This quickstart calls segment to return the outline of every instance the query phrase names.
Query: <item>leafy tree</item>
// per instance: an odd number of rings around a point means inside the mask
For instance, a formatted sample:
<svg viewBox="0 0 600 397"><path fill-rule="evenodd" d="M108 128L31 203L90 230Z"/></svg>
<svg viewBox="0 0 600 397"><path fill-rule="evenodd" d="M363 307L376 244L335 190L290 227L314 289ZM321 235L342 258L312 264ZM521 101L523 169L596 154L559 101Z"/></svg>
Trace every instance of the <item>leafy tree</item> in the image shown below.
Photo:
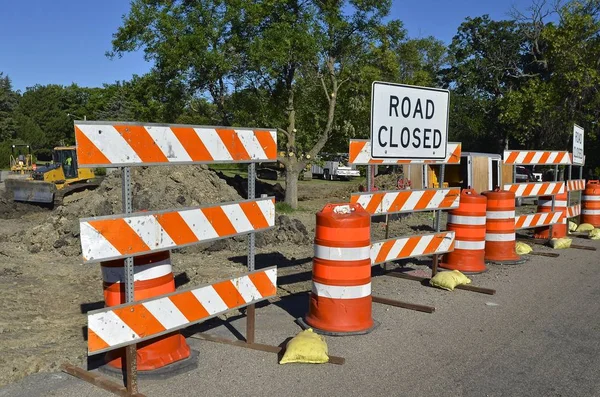
<svg viewBox="0 0 600 397"><path fill-rule="evenodd" d="M0 72L0 141L5 141L14 137L15 131L14 111L18 103L18 94L13 91L11 81L9 77Z"/></svg>

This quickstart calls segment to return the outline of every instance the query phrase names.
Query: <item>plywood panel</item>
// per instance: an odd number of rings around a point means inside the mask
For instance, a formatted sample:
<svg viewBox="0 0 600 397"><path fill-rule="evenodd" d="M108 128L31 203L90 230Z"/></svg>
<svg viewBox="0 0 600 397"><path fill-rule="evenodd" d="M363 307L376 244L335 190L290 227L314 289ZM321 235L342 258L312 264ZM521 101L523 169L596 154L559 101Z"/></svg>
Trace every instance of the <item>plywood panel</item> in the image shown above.
<svg viewBox="0 0 600 397"><path fill-rule="evenodd" d="M479 193L489 190L489 182L491 178L491 174L489 168L489 157L481 157L473 156L472 160L473 178L473 184L472 188Z"/></svg>
<svg viewBox="0 0 600 397"><path fill-rule="evenodd" d="M423 185L423 176L422 178L423 173L422 168L423 170L423 165L418 164L414 164L409 166L405 165L406 169L410 168L410 178L413 190L414 189L420 189L425 188Z"/></svg>
<svg viewBox="0 0 600 397"><path fill-rule="evenodd" d="M504 163L501 167L502 171L502 184L512 183L513 181L513 166L511 165L504 165Z"/></svg>

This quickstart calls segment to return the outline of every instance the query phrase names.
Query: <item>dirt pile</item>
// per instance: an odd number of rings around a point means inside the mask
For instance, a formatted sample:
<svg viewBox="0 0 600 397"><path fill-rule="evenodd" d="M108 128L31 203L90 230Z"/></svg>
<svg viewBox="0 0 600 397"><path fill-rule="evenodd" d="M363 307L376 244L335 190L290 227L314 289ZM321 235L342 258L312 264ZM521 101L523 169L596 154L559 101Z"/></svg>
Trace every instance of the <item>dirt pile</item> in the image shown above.
<svg viewBox="0 0 600 397"><path fill-rule="evenodd" d="M275 197L276 201L283 201L285 198L285 190L279 183L271 184L257 179L255 182L255 198L259 198L263 194ZM239 175L235 175L230 177L219 171L217 175L227 183L227 184L235 189L239 195L245 198L248 197L248 180Z"/></svg>
<svg viewBox="0 0 600 397"><path fill-rule="evenodd" d="M275 228L268 231L257 234L255 242L257 247L267 247L271 245L275 245L285 243L291 243L297 245L303 245L310 244L311 238L305 225L298 219L294 219L284 215L276 216Z"/></svg>

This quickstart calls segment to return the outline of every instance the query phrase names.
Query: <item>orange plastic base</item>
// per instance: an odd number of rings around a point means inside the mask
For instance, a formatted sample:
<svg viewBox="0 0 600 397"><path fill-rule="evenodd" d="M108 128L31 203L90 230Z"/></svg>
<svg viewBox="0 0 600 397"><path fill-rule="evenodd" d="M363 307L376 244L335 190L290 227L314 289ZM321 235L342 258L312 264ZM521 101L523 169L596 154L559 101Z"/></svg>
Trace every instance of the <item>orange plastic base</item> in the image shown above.
<svg viewBox="0 0 600 397"><path fill-rule="evenodd" d="M567 225L563 224L557 224L552 226L552 238L560 238L567 237L568 233L567 229ZM543 227L541 228L536 228L534 234L534 238L545 239L549 239L549 227Z"/></svg>
<svg viewBox="0 0 600 397"><path fill-rule="evenodd" d="M487 271L487 267L485 266L484 255L485 254L484 250L467 250L455 249L454 251L445 255L440 266L440 267L451 270L457 270L464 273L481 273Z"/></svg>
<svg viewBox="0 0 600 397"><path fill-rule="evenodd" d="M191 353L184 337L181 334L177 333L169 336L163 336L158 340L152 340L141 343L137 345L137 365L139 371L149 371L158 369L189 357ZM119 349L107 353L106 357L107 365L116 368L121 369L125 360L125 349Z"/></svg>
<svg viewBox="0 0 600 397"><path fill-rule="evenodd" d="M320 297L311 293L309 301L309 311L306 317L306 323L311 326L323 330L333 332L356 332L370 329L374 324L372 317L372 300L371 296L354 299L335 299Z"/></svg>

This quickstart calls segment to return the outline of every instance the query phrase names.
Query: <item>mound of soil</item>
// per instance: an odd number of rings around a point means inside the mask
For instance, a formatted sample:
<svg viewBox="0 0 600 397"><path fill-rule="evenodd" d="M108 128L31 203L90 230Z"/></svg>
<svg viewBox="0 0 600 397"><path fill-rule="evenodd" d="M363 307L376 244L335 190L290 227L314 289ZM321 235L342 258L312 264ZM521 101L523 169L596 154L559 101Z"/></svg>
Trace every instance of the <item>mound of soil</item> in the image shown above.
<svg viewBox="0 0 600 397"><path fill-rule="evenodd" d="M255 198L260 198L262 194L266 194L268 196L274 196L277 202L285 200L285 190L279 183L271 184L257 179L255 182ZM217 175L222 179L230 186L234 188L241 197L248 198L248 179L237 175L230 177L219 171Z"/></svg>

